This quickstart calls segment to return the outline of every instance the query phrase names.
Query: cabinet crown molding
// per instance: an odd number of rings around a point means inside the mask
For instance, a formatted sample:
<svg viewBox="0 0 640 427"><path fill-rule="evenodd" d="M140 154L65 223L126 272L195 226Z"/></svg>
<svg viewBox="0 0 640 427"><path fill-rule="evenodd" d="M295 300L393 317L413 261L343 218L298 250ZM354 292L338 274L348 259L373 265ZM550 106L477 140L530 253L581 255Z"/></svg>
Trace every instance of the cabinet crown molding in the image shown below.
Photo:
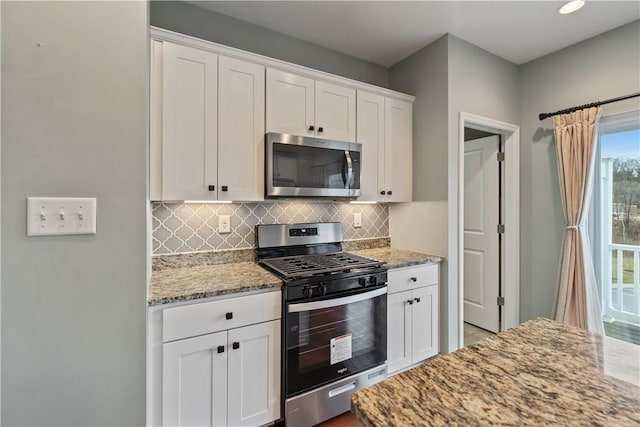
<svg viewBox="0 0 640 427"><path fill-rule="evenodd" d="M160 28L151 26L149 34L151 39L159 41L167 41L180 44L186 46L209 51L214 53L236 58L285 71L294 73L330 83L335 83L358 90L364 90L382 95L388 97L413 103L415 97L410 95L340 76L284 61L224 45L191 36Z"/></svg>

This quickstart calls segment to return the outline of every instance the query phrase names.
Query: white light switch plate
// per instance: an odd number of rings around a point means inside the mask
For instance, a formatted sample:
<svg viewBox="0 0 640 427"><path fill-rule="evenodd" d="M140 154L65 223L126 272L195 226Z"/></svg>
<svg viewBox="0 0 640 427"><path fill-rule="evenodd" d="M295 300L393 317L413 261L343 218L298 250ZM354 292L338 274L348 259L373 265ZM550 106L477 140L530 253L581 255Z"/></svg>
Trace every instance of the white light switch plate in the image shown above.
<svg viewBox="0 0 640 427"><path fill-rule="evenodd" d="M68 198L46 197L27 197L27 236L39 236L89 234L96 234L96 198Z"/></svg>
<svg viewBox="0 0 640 427"><path fill-rule="evenodd" d="M354 220L353 224L354 228L358 228L362 227L362 214L359 212L355 213L354 214Z"/></svg>
<svg viewBox="0 0 640 427"><path fill-rule="evenodd" d="M218 232L221 234L226 233L230 233L230 216L228 215L220 215L219 217Z"/></svg>

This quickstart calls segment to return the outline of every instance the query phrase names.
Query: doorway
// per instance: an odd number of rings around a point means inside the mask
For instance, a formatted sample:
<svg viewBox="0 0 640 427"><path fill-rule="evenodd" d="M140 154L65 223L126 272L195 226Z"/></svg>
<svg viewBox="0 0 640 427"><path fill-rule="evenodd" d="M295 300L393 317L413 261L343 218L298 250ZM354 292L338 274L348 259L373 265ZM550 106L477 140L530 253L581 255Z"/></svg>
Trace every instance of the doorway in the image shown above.
<svg viewBox="0 0 640 427"><path fill-rule="evenodd" d="M482 335L472 325L493 333L518 325L519 319L519 126L467 113L460 113L458 160L458 236L457 242L458 264L459 347L464 347L465 337Z"/></svg>

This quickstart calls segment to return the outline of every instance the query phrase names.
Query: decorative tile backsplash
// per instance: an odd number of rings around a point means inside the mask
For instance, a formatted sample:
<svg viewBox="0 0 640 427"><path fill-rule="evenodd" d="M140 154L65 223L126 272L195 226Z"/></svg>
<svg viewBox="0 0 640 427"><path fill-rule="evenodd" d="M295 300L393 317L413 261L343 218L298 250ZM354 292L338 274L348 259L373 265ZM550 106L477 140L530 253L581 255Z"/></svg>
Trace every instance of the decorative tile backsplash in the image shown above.
<svg viewBox="0 0 640 427"><path fill-rule="evenodd" d="M152 202L152 234L154 255L217 251L236 249L249 249L255 247L255 226L259 224L320 222L342 222L344 240L384 237L389 235L388 204L355 204L335 202L278 201L269 202L220 204L193 204ZM231 233L221 234L217 232L219 215L231 215ZM358 212L362 213L362 227L353 228L353 214Z"/></svg>

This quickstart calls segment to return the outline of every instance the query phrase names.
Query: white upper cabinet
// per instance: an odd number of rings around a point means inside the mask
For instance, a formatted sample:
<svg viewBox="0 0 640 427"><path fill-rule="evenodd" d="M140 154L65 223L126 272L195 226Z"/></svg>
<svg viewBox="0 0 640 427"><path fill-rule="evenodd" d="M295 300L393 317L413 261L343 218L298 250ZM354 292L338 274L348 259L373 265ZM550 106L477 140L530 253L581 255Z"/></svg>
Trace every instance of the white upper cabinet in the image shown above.
<svg viewBox="0 0 640 427"><path fill-rule="evenodd" d="M315 99L314 86L314 80L294 74L268 68L266 74L266 122L267 132L271 132L307 136L314 136Z"/></svg>
<svg viewBox="0 0 640 427"><path fill-rule="evenodd" d="M264 66L241 60L219 56L218 121L218 198L224 200L239 200L246 201L264 199L264 144L265 122L264 116L265 108L264 102L265 90Z"/></svg>
<svg viewBox="0 0 640 427"><path fill-rule="evenodd" d="M392 202L404 202L412 200L412 103L386 97L385 102L385 168L384 172L385 182L384 195L388 198L384 200Z"/></svg>
<svg viewBox="0 0 640 427"><path fill-rule="evenodd" d="M385 189L384 173L385 169L384 136L384 118L385 100L384 96L363 91L358 91L357 96L357 142L362 144L362 183L360 200L376 201L385 200L379 193Z"/></svg>
<svg viewBox="0 0 640 427"><path fill-rule="evenodd" d="M356 120L356 90L333 83L329 83L274 69L268 68L267 73L266 108L266 122L267 132L271 132L324 138L351 142L355 142Z"/></svg>
<svg viewBox="0 0 640 427"><path fill-rule="evenodd" d="M410 102L402 101L363 91L358 91L357 112L357 141L363 145L362 188L362 194L359 200L389 202L401 202L412 201L412 106Z"/></svg>
<svg viewBox="0 0 640 427"><path fill-rule="evenodd" d="M264 165L265 97L264 66L169 42L153 41L152 46L151 100L151 181L150 186L151 200L239 200L243 201L264 200Z"/></svg>
<svg viewBox="0 0 640 427"><path fill-rule="evenodd" d="M212 53L172 43L164 42L162 50L162 68L156 78L162 79L161 108L161 149L162 157L161 164L162 200L184 200L189 199L202 200L215 199L215 193L209 192L209 186L217 186L217 55Z"/></svg>
<svg viewBox="0 0 640 427"><path fill-rule="evenodd" d="M356 132L356 91L353 89L330 83L319 81L315 81L315 88L316 101L315 108L315 123L316 135L323 138L342 141L355 142Z"/></svg>

